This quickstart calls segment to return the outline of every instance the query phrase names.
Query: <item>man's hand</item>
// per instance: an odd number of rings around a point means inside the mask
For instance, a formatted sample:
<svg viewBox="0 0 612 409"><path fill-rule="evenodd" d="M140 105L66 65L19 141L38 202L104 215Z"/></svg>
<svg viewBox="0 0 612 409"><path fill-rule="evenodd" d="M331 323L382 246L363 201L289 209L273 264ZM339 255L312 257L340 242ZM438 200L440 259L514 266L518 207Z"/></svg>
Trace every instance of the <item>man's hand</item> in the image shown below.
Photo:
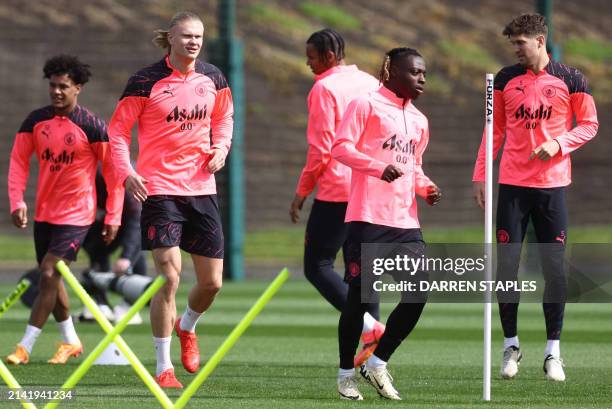
<svg viewBox="0 0 612 409"><path fill-rule="evenodd" d="M296 194L291 204L289 215L290 213L291 220L294 224L298 222L299 220L299 214L302 209L303 205L305 201L306 197Z"/></svg>
<svg viewBox="0 0 612 409"><path fill-rule="evenodd" d="M27 214L27 208L23 207L22 208L16 209L11 215L12 217L12 221L15 226L21 229L23 229L27 227L27 221L28 223Z"/></svg>
<svg viewBox="0 0 612 409"><path fill-rule="evenodd" d="M110 245L115 238L116 238L118 230L119 230L119 226L113 225L104 224L101 235L102 235L103 240L106 245Z"/></svg>
<svg viewBox="0 0 612 409"><path fill-rule="evenodd" d="M427 187L427 191L426 202L431 206L435 206L440 200L442 196L442 193L440 189L435 185L431 185Z"/></svg>
<svg viewBox="0 0 612 409"><path fill-rule="evenodd" d="M138 174L134 174L127 177L124 184L126 191L133 195L135 199L142 203L147 199L148 193L145 185L149 182Z"/></svg>
<svg viewBox="0 0 612 409"><path fill-rule="evenodd" d="M224 167L225 163L225 159L224 155L222 151L218 149L213 149L210 153L210 158L206 167L209 172L213 174L220 170Z"/></svg>
<svg viewBox="0 0 612 409"><path fill-rule="evenodd" d="M403 175L403 172L398 168L393 165L388 165L383 172L383 173L381 177L382 180L388 182L392 182Z"/></svg>
<svg viewBox="0 0 612 409"><path fill-rule="evenodd" d="M114 262L113 267L113 272L118 276L125 275L123 274L127 273L131 265L131 263L129 259L123 258L119 258Z"/></svg>
<svg viewBox="0 0 612 409"><path fill-rule="evenodd" d="M533 160L536 156L538 159L546 161L555 156L560 150L560 146L558 142L554 139L549 141L545 142L536 148L531 154L528 160Z"/></svg>
<svg viewBox="0 0 612 409"><path fill-rule="evenodd" d="M479 207L484 210L485 202L485 186L484 182L473 182L473 192L474 198Z"/></svg>

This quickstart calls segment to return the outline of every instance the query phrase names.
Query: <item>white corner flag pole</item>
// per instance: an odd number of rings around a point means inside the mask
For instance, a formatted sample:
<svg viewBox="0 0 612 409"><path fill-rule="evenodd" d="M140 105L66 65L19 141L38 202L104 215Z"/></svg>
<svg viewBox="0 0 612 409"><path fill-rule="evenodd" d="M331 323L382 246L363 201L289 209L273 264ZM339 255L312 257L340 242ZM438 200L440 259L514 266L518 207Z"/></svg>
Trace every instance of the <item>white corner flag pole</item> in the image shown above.
<svg viewBox="0 0 612 409"><path fill-rule="evenodd" d="M485 190L485 229L484 233L486 265L485 266L485 280L492 281L492 201L493 157L493 106L494 78L493 74L486 73L486 82L485 114L486 146ZM491 336L492 292L486 290L484 304L484 339L483 382L483 398L486 402L491 400Z"/></svg>

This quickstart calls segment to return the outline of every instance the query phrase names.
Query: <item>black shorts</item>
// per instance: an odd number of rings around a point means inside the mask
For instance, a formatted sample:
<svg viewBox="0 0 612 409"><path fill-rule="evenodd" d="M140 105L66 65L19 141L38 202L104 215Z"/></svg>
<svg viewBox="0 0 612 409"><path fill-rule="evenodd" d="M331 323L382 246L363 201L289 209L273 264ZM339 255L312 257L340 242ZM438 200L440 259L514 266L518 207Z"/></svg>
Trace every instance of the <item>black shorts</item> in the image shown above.
<svg viewBox="0 0 612 409"><path fill-rule="evenodd" d="M223 259L224 255L224 238L219 210L216 195L192 196L154 195L148 197L142 206L141 225L142 243L143 249L148 250L165 247L178 247L189 253L211 258Z"/></svg>
<svg viewBox="0 0 612 409"><path fill-rule="evenodd" d="M34 237L36 256L39 266L47 252L66 261L75 261L80 248L91 225L84 226L62 225L34 221Z"/></svg>
<svg viewBox="0 0 612 409"><path fill-rule="evenodd" d="M362 258L362 244L372 243L383 244L399 244L414 243L416 248L410 247L410 250L414 257L418 257L425 253L425 245L422 235L421 230L417 228L413 229L404 229L362 222L348 222L347 253L344 281L350 285L361 286ZM392 257L392 254L378 255L384 257ZM405 250L406 246L402 246L399 250Z"/></svg>

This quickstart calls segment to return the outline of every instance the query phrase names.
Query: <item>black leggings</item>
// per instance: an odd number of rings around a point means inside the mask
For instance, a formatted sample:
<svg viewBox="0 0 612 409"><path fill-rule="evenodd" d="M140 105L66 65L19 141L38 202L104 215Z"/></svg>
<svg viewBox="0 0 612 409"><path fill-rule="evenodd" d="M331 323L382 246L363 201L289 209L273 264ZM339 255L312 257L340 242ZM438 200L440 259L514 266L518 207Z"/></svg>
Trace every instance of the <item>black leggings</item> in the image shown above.
<svg viewBox="0 0 612 409"><path fill-rule="evenodd" d="M334 269L334 264L338 251L342 248L346 265L346 248L347 226L344 222L347 204L346 202L328 202L315 200L311 210L306 229L304 259L304 275L327 301L339 311L344 309L346 302L348 290L348 286ZM375 319L379 319L379 304L371 304L364 311L370 313Z"/></svg>
<svg viewBox="0 0 612 409"><path fill-rule="evenodd" d="M497 280L517 281L522 244L530 217L534 226L539 247L540 257L545 284L543 306L546 323L547 339L556 340L560 339L563 322L565 301L567 290L563 264L567 233L568 219L565 198L565 188L548 188L544 189L521 187L500 184L499 189L497 216L497 231L498 255ZM505 338L517 336L517 322L519 293L500 295L499 312Z"/></svg>
<svg viewBox="0 0 612 409"><path fill-rule="evenodd" d="M360 222L350 222L347 244L348 265L359 267L346 268L345 281L349 281L349 288L346 306L342 311L339 322L338 335L339 343L340 369L351 369L354 365L354 359L363 323L363 313L374 304L370 303L362 303L361 281L361 243L405 243L416 244L415 248L420 249L413 256L417 257L425 250L420 229L402 229ZM387 320L385 332L374 352L375 356L387 362L396 349L415 327L425 306L426 294L411 294L402 292L402 300L393 310ZM423 279L419 273L418 279Z"/></svg>
<svg viewBox="0 0 612 409"><path fill-rule="evenodd" d="M363 323L363 313L370 304L361 304L361 287L350 285L348 293L347 306L342 312L339 322L339 329L338 333L340 361L340 369L350 369L354 367L354 359ZM396 306L387 319L385 331L374 353L377 357L386 362L403 341L412 331L416 325L424 308L425 303L419 303L401 302Z"/></svg>

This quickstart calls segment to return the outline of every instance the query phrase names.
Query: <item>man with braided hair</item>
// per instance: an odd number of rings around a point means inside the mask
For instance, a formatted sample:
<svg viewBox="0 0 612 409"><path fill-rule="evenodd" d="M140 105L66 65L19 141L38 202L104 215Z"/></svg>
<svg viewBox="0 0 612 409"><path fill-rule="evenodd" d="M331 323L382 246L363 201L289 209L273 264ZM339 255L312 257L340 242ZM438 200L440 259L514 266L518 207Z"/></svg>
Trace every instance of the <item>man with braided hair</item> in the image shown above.
<svg viewBox="0 0 612 409"><path fill-rule="evenodd" d="M409 246L411 257L420 257L424 252L424 244L417 215L416 194L433 206L441 199L441 191L422 171L422 157L429 139L428 119L411 103L424 92L426 70L425 61L416 50L409 48L394 48L386 54L380 73L381 88L351 101L339 127L332 151L333 158L350 167L353 171L348 205L345 219L348 224L347 263L344 280L349 284L347 300L339 321L339 345L340 365L337 384L341 399L362 400L362 396L356 385L353 362L364 314L369 305L361 300L361 276L372 273L362 269L362 243L399 243ZM391 313L386 323L386 329L373 353L360 372L383 398L401 400L387 369L387 363L393 353L414 328L425 305L426 295L421 294L417 299L409 299L408 295L402 293L402 300Z"/></svg>
<svg viewBox="0 0 612 409"><path fill-rule="evenodd" d="M304 274L326 300L341 312L346 302L348 286L334 270L334 262L338 252L346 243L346 232L345 216L350 187L351 169L331 157L331 148L336 136L336 130L350 101L359 96L377 89L379 85L374 77L358 69L356 65L345 65L345 44L341 35L332 29L327 28L311 34L306 43L307 64L315 75L315 82L308 96L308 107L309 115L307 133L308 148L306 164L302 171L290 210L291 220L296 223L306 198L317 187L317 193L308 220L305 237L304 260ZM364 314L362 333L363 348L355 359L355 366L361 365L372 353L384 331L384 325L377 321L379 314L378 304L372 304Z"/></svg>

